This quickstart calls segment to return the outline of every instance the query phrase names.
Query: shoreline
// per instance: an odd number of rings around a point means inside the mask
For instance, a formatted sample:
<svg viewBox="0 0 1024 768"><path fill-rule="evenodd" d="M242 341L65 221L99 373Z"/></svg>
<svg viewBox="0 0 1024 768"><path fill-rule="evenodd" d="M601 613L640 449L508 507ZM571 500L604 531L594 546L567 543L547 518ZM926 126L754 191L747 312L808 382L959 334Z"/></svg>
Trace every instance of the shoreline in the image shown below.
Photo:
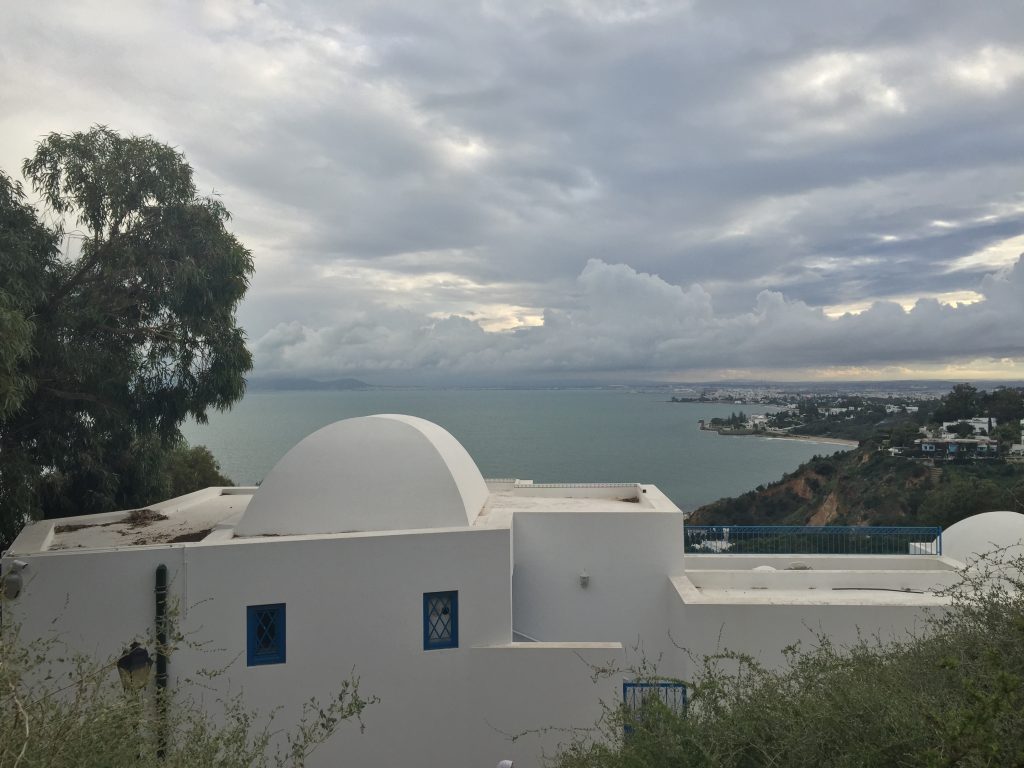
<svg viewBox="0 0 1024 768"><path fill-rule="evenodd" d="M768 434L761 436L767 439L806 441L835 445L840 445L854 448L859 447L860 441L824 436L796 435L776 435Z"/></svg>
<svg viewBox="0 0 1024 768"><path fill-rule="evenodd" d="M811 442L823 444L846 446L852 448L860 447L859 441L827 436L798 435L745 431L723 431L716 429L705 428L701 431L710 431L722 436L745 437L757 437L766 439Z"/></svg>

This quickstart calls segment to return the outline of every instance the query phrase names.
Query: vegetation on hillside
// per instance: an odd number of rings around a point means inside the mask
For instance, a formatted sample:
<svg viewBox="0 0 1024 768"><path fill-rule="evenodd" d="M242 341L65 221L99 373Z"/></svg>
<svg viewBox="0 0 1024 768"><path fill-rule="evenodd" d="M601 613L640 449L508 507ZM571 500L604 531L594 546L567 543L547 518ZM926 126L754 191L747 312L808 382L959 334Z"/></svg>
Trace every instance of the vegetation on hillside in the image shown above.
<svg viewBox="0 0 1024 768"><path fill-rule="evenodd" d="M918 436L921 427L982 417L990 418L993 424L992 435L1006 448L1020 439L1020 421L1024 416L1024 389L1000 386L989 392L965 383L955 385L949 394L939 400L918 400L894 403L887 398L854 396L807 398L796 403L793 409L778 412L769 417L768 427L785 430L796 435L821 436L879 443L891 440L893 445L906 445ZM968 437L974 431L968 424L953 426L952 430ZM888 412L895 406L913 405L915 412Z"/></svg>
<svg viewBox="0 0 1024 768"><path fill-rule="evenodd" d="M952 606L948 613L931 614L924 634L891 642L865 637L849 648L837 647L825 637L818 637L813 648L789 648L786 668L769 670L748 657L725 653L703 660L694 679L687 681L690 708L684 713L674 713L653 697L637 714L617 705L609 706L597 730L566 745L552 764L557 768L753 768L776 766L823 768L896 765L911 768L1015 766L1024 764L1024 558L1007 564L990 561L965 575L965 581L951 592Z"/></svg>
<svg viewBox="0 0 1024 768"><path fill-rule="evenodd" d="M199 196L191 168L180 152L149 137L124 137L99 125L84 133L49 134L23 166L23 172L41 207L37 212L21 185L0 170L0 549L31 519L142 506L163 497L167 487L181 487L183 463L174 456L184 446L179 428L187 417L203 422L209 409L225 409L242 396L252 360L234 316L253 269L251 254L227 229L229 213L217 198ZM177 468L161 469L168 460Z"/></svg>
<svg viewBox="0 0 1024 768"><path fill-rule="evenodd" d="M1024 465L987 462L956 464L935 468L869 447L863 447L826 457L816 456L780 480L737 497L722 499L693 511L687 522L693 524L763 525L767 524L900 525L948 525L978 512L997 510L1024 511Z"/></svg>
<svg viewBox="0 0 1024 768"><path fill-rule="evenodd" d="M920 435L920 426L988 415L999 425L992 431L1004 450L1020 438L1020 418L1024 416L1024 394L1018 389L1000 388L989 393L961 383L941 400L915 414L886 414L883 406L863 407L850 417L810 421L793 432L860 439L860 448L827 456L817 456L775 482L736 497L722 499L695 510L689 518L690 524L935 525L947 526L976 513L995 510L1024 511L1024 465L992 460L931 466L929 462L888 455L885 446L910 446Z"/></svg>
<svg viewBox="0 0 1024 768"><path fill-rule="evenodd" d="M709 426L713 429L740 429L746 426L749 417L742 410L737 413L733 411L728 418L717 417L710 419Z"/></svg>
<svg viewBox="0 0 1024 768"><path fill-rule="evenodd" d="M916 433L920 426L925 423L924 418L907 414L887 414L882 406L869 404L854 413L840 417L831 417L822 413L805 414L803 422L789 430L793 435L818 436L860 441L869 441L883 439L895 430L909 429Z"/></svg>

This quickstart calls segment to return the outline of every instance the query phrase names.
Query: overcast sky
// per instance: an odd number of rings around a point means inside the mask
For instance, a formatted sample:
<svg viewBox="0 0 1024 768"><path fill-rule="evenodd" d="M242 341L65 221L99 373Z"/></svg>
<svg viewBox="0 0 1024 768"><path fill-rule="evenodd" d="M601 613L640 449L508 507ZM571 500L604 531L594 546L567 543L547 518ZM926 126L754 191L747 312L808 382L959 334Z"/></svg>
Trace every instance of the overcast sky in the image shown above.
<svg viewBox="0 0 1024 768"><path fill-rule="evenodd" d="M234 215L232 227L254 254L257 272L240 313L261 374L355 376L377 383L540 381L555 378L695 380L724 377L817 378L1024 377L1024 4L1018 2L675 2L612 0L441 2L398 0L146 2L138 0L0 1L0 167L14 174L41 135L104 123L124 133L150 134L185 151L204 192L216 191Z"/></svg>

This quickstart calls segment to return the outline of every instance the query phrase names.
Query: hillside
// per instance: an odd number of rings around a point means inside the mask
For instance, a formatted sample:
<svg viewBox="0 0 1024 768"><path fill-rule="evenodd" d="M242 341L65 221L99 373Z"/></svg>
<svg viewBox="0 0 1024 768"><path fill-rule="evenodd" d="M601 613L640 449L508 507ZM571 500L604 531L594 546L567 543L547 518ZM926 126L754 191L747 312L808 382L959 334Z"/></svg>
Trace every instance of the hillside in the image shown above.
<svg viewBox="0 0 1024 768"><path fill-rule="evenodd" d="M1024 512L1024 465L995 462L945 466L936 468L867 447L862 447L827 457L815 457L778 481L737 497L722 499L694 511L687 521L691 524L726 524L749 525L772 524L848 525L948 525L975 513L999 509Z"/></svg>

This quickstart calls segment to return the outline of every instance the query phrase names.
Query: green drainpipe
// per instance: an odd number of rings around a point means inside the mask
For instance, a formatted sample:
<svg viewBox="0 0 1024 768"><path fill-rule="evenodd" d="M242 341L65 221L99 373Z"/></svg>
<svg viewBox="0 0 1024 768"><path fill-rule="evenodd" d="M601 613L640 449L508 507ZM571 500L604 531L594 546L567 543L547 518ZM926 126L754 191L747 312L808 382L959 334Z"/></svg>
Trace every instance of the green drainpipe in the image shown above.
<svg viewBox="0 0 1024 768"><path fill-rule="evenodd" d="M166 691L168 678L167 669L168 658L167 653L167 567L162 564L156 568L155 591L156 666L157 743L157 757L163 759L166 752L166 731L167 709Z"/></svg>

